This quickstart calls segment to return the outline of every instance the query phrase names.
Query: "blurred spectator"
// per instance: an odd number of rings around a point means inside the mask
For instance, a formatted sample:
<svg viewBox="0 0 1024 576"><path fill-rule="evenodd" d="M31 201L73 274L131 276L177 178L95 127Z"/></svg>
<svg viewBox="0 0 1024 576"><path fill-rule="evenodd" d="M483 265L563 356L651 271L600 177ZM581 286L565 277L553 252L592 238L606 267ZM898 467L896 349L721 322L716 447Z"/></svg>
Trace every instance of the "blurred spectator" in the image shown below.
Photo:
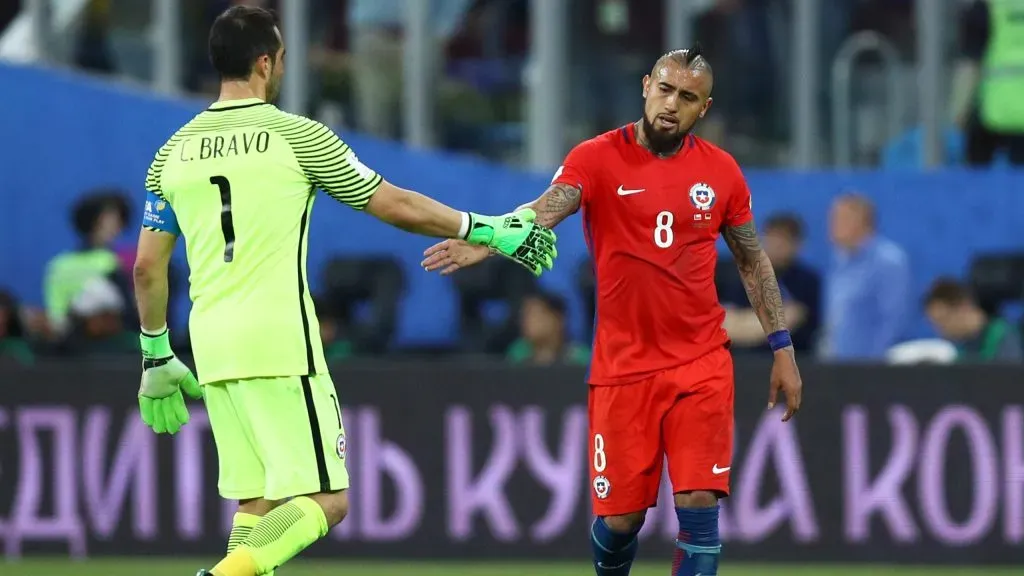
<svg viewBox="0 0 1024 576"><path fill-rule="evenodd" d="M404 276L400 262L391 257L335 257L327 263L323 272L323 292L318 304L318 310L322 308L333 323L327 329L334 343L332 353L363 356L385 354L390 348L396 331L400 303L404 288Z"/></svg>
<svg viewBox="0 0 1024 576"><path fill-rule="evenodd" d="M137 332L127 330L124 320L124 312L128 305L121 289L107 277L95 276L85 282L81 290L77 292L69 307L69 322L70 330L60 347L63 352L74 355L83 356L105 355L137 352L139 348Z"/></svg>
<svg viewBox="0 0 1024 576"><path fill-rule="evenodd" d="M353 356L353 346L350 340L342 338L341 315L339 309L330 298L318 298L315 302L315 308L320 327L320 335L324 350L325 358L329 363L348 359Z"/></svg>
<svg viewBox="0 0 1024 576"><path fill-rule="evenodd" d="M942 337L958 346L958 361L981 362L1019 362L1024 359L1020 333L1011 323L997 316L990 317L980 306L976 298L964 284L952 278L939 278L933 284L926 296L924 303L927 316Z"/></svg>
<svg viewBox="0 0 1024 576"><path fill-rule="evenodd" d="M974 166L991 164L997 152L1004 149L1011 164L1024 164L1024 84L1024 27L1019 23L1024 16L1024 4L1018 2L974 0L964 11L960 19L961 60L956 67L954 77L953 111L956 121L966 132L967 163Z"/></svg>
<svg viewBox="0 0 1024 576"><path fill-rule="evenodd" d="M21 9L20 0L5 0L4 2L0 2L0 33L3 33L8 25L17 17Z"/></svg>
<svg viewBox="0 0 1024 576"><path fill-rule="evenodd" d="M567 307L564 298L555 294L541 292L524 298L520 312L520 328L521 336L509 347L506 357L508 361L518 364L549 365L559 363L583 365L589 362L590 353L587 348L571 342L568 337L566 327L566 315Z"/></svg>
<svg viewBox="0 0 1024 576"><path fill-rule="evenodd" d="M93 4L103 5L92 9L102 11L101 25L113 60L113 65L118 75L142 82L150 82L154 77L153 63L157 57L158 53L153 42L152 29L156 4L152 2L139 2L135 0L93 0Z"/></svg>
<svg viewBox="0 0 1024 576"><path fill-rule="evenodd" d="M402 31L405 9L402 0L347 0L350 49L352 56L357 126L361 131L385 138L397 136L399 132L400 104L402 85ZM458 28L471 4L471 0L430 0L434 26L433 30L435 46L428 56L437 68L442 64L442 48Z"/></svg>
<svg viewBox="0 0 1024 576"><path fill-rule="evenodd" d="M20 318L20 310L16 300L9 292L0 289L0 361L10 359L21 364L33 364L34 356L27 340L27 335Z"/></svg>
<svg viewBox="0 0 1024 576"><path fill-rule="evenodd" d="M775 100L779 94L777 86L781 78L772 68L772 56L775 51L770 27L772 6L770 0L717 0L715 9L724 20L722 30L728 40L728 73L732 86L730 90L718 92L727 104L729 121L732 130L744 134L771 138L780 127L775 124Z"/></svg>
<svg viewBox="0 0 1024 576"><path fill-rule="evenodd" d="M134 263L133 252L129 249L115 250L115 242L125 229L130 213L126 197L119 190L99 190L82 198L72 209L72 222L81 242L80 249L60 253L48 263L44 283L44 293L47 315L55 334L61 334L68 329L68 313L71 303L89 280L98 277L107 277L118 287L124 300L129 302L131 292L129 285L130 271ZM131 307L125 307L126 321L134 317Z"/></svg>
<svg viewBox="0 0 1024 576"><path fill-rule="evenodd" d="M510 346L521 334L520 320L523 300L538 291L536 278L524 268L507 258L489 258L480 264L460 271L452 277L456 289L459 320L459 350L468 354L502 354L507 352Z"/></svg>
<svg viewBox="0 0 1024 576"><path fill-rule="evenodd" d="M804 240L803 224L797 215L779 214L766 219L763 236L764 247L774 267L778 281L782 290L787 323L791 331L795 350L812 350L820 319L821 279L817 271L799 260L798 256ZM733 344L739 348L749 348L765 352L770 351L760 321L750 307L746 291L734 266L724 264L719 267L720 272L717 281L720 299L727 312L725 327Z"/></svg>
<svg viewBox="0 0 1024 576"><path fill-rule="evenodd" d="M869 31L878 32L896 47L897 51L907 59L913 59L916 50L915 17L913 4L914 0L844 0L838 4L847 4L851 19L850 32ZM831 4L828 10L822 10L824 18L830 18ZM836 36L845 39L844 35L832 33Z"/></svg>
<svg viewBox="0 0 1024 576"><path fill-rule="evenodd" d="M856 194L846 194L839 197L832 206L829 224L831 238L835 246L834 263L826 282L825 334L822 350L823 357L833 360L879 360L884 358L886 351L899 341L903 334L909 314L910 271L907 257L902 248L877 234L875 208L868 198Z"/></svg>
<svg viewBox="0 0 1024 576"><path fill-rule="evenodd" d="M89 71L103 73L114 73L117 69L110 43L110 16L111 4L110 0L92 0L87 7L75 46L74 59L78 66Z"/></svg>
<svg viewBox="0 0 1024 576"><path fill-rule="evenodd" d="M767 218L764 228L764 247L774 268L778 280L786 292L787 322L791 331L795 349L804 350L811 349L820 324L821 306L821 278L819 272L801 260L798 255L802 249L805 237L803 223L799 216L786 213Z"/></svg>

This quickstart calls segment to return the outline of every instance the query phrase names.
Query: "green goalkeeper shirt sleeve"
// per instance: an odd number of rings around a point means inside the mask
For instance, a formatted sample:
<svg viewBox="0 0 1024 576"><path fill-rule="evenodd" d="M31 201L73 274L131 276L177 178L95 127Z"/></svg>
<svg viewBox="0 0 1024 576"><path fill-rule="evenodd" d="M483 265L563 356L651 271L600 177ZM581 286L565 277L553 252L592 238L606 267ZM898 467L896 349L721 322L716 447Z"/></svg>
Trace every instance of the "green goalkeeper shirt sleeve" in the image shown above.
<svg viewBox="0 0 1024 576"><path fill-rule="evenodd" d="M311 183L333 198L356 209L363 210L378 188L383 178L360 161L352 149L329 128L320 122L300 117L295 117L296 121L292 128L282 133L291 146L296 159L304 173Z"/></svg>

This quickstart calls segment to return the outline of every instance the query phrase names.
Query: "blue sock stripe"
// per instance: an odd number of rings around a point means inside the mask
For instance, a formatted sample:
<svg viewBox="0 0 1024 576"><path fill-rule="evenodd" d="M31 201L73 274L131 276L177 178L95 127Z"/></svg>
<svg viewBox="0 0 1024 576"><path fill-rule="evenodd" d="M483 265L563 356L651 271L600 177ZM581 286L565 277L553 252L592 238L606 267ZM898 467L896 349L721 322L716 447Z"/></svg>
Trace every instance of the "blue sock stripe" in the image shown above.
<svg viewBox="0 0 1024 576"><path fill-rule="evenodd" d="M598 576L628 576L638 549L638 542L637 535L639 527L628 533L615 532L608 527L603 518L597 517L592 524L590 537L595 571Z"/></svg>
<svg viewBox="0 0 1024 576"><path fill-rule="evenodd" d="M681 551L681 557L678 569L673 576L717 575L721 546L718 522L719 518L719 505L707 508L676 508L680 534L676 542L677 549Z"/></svg>
<svg viewBox="0 0 1024 576"><path fill-rule="evenodd" d="M699 546L690 544L676 540L676 546L681 549L691 554L720 554L721 550L721 545L713 546Z"/></svg>
<svg viewBox="0 0 1024 576"><path fill-rule="evenodd" d="M615 553L611 550L610 550L603 545L602 544L596 532L596 521L595 524L592 524L591 533L591 540L594 545L598 547L605 552L609 554Z"/></svg>

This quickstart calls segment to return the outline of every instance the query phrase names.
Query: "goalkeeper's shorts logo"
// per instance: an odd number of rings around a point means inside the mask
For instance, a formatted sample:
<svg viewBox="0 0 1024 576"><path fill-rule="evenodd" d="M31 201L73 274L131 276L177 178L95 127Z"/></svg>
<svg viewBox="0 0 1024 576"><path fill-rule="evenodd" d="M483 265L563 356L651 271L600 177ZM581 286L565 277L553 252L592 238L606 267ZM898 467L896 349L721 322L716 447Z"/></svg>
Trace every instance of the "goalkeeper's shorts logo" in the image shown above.
<svg viewBox="0 0 1024 576"><path fill-rule="evenodd" d="M336 453L339 458L340 459L344 460L346 455L347 445L346 439L343 433L338 436L336 443Z"/></svg>
<svg viewBox="0 0 1024 576"><path fill-rule="evenodd" d="M604 476L597 476L593 482L593 487L595 494L598 499L606 499L610 491L610 481Z"/></svg>

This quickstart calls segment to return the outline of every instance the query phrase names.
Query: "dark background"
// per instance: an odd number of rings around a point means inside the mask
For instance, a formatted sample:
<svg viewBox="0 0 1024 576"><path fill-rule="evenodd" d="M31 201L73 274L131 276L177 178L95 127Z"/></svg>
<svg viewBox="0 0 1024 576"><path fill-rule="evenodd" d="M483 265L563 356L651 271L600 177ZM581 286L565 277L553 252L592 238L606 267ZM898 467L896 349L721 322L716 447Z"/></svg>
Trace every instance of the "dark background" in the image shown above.
<svg viewBox="0 0 1024 576"><path fill-rule="evenodd" d="M737 362L736 437L732 497L724 504L723 531L731 559L760 561L1009 564L1024 561L1019 525L1024 504L1023 371L1018 368L957 366L908 368L804 365L805 405L797 421L781 426L778 413L765 414L769 364ZM310 550L312 555L354 557L586 558L590 487L586 475L585 394L582 369L514 369L496 363L443 364L337 365L332 372L344 408L353 504L347 527ZM0 535L8 555L48 552L80 554L216 554L226 533L224 506L216 495L216 457L201 405L192 405L193 422L179 436L154 438L136 419L138 368L66 363L30 368L0 368ZM473 483L491 465L496 495L507 500L514 521L506 534L483 514L475 514L467 540L455 539L451 506L469 493L451 494L451 473L456 462L467 465ZM390 536L374 529L373 517L386 520L395 512L396 490L390 475L366 473L364 466L384 466L395 459L395 447L414 465L423 502L408 530ZM856 542L848 532L850 500L858 502L850 479L860 473L873 485L893 473L896 499L882 503L905 511L906 517L872 515L866 538ZM540 479L532 463L548 457L558 462L574 449L579 465L555 480L573 504L545 538L537 537L537 525L560 500ZM944 537L936 513L959 525L984 511L991 514L973 539ZM672 529L661 508L650 513L645 540L670 540ZM859 417L865 424L867 456L849 448L862 431L852 422ZM105 529L98 520L96 494L104 495L101 511L117 519ZM469 414L469 435L455 429L456 413ZM140 510L151 510L155 531L144 533ZM928 486L937 487L939 510L924 497ZM668 553L670 546L650 545L644 555ZM64 506L55 523L34 523L30 519L51 517ZM514 460L504 475L499 452ZM794 521L796 509L804 510L804 523Z"/></svg>

